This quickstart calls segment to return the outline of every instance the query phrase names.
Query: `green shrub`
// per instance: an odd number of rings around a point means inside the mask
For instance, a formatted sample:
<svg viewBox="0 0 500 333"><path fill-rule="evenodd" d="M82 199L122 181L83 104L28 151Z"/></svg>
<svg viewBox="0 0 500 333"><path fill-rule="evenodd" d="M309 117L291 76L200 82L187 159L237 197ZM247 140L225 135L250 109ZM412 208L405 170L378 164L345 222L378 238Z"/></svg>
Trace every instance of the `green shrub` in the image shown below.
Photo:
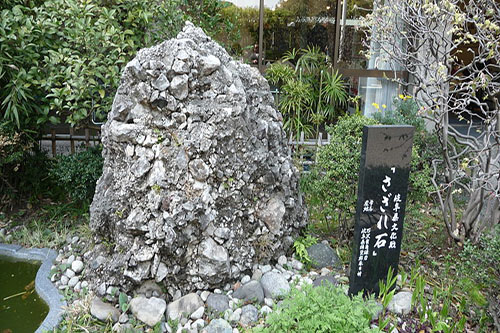
<svg viewBox="0 0 500 333"><path fill-rule="evenodd" d="M374 125L377 121L357 114L341 118L334 126L326 128L331 136L330 143L317 151L316 162L310 173L305 173L301 179L301 188L304 192L312 216L320 219L329 224L331 218L347 229L347 223L354 216L356 204L356 196L362 139L362 130L364 125Z"/></svg>
<svg viewBox="0 0 500 333"><path fill-rule="evenodd" d="M59 192L54 189L53 179L48 175L49 171L50 161L46 154L38 149L35 141L28 133L15 131L4 123L0 123L0 192L1 206L15 206L23 199L31 201L35 201L40 197L46 197L55 198Z"/></svg>
<svg viewBox="0 0 500 333"><path fill-rule="evenodd" d="M375 120L356 114L341 118L333 127L327 128L331 138L329 144L318 149L316 156L316 164L312 167L311 172L304 174L301 179L301 188L305 194L308 205L312 218L324 222L330 227L331 220L335 221L341 232L347 231L355 213L357 197L357 189L362 141L362 130L364 125L374 125L379 123ZM423 201L428 200L428 194L433 188L431 182L431 162L427 159L430 158L420 145L427 143L426 139L415 139L413 150L409 180L409 192L408 201Z"/></svg>
<svg viewBox="0 0 500 333"><path fill-rule="evenodd" d="M0 156L0 190L8 189L9 193L20 193L23 189L15 187L24 180L15 178L20 175L18 164L32 153L31 148L41 129L47 123L57 123L63 121L73 124L85 124L93 114L103 120L111 107L113 97L118 86L122 69L135 55L138 50L158 43L177 34L186 19L192 20L213 35L227 28L219 12L224 5L219 1L166 0L153 2L145 0L106 0L102 1L80 0L8 0L0 2L0 153L9 151L7 157ZM72 196L81 197L86 195L75 194Z"/></svg>
<svg viewBox="0 0 500 333"><path fill-rule="evenodd" d="M109 0L103 1L75 0L19 1L9 0L10 6L0 6L0 71L0 110L4 116L4 121L15 123L18 129L25 129L27 124L36 125L63 120L73 124L85 123L93 113L104 118L111 106L114 94L118 86L122 69L135 55L140 48L149 47L177 34L187 18L194 21L212 35L222 31L225 26L220 13L223 7L220 1L212 0L208 1L172 0L151 2L146 0Z"/></svg>
<svg viewBox="0 0 500 333"><path fill-rule="evenodd" d="M484 306L488 303L484 294L489 295L488 300L497 300L500 295L500 224L498 224L490 233L483 235L477 244L472 244L469 240L465 243L462 251L459 255L461 259L457 268L457 275L463 277L459 283L464 290L468 290L467 296L478 306Z"/></svg>
<svg viewBox="0 0 500 333"><path fill-rule="evenodd" d="M393 125L404 124L414 126L417 132L425 131L425 123L423 118L419 116L419 106L417 102L412 97L408 96L399 95L399 97L395 97L393 101L393 108L374 113L373 118L382 124Z"/></svg>
<svg viewBox="0 0 500 333"><path fill-rule="evenodd" d="M276 307L273 312L269 314L266 320L266 326L256 332L335 332L339 333L366 332L379 332L379 329L370 329L370 321L375 311L374 306L375 302L365 302L361 295L355 296L352 299L346 295L341 287L334 286L330 284L325 284L318 287L314 287L310 285L304 285L300 290L293 288L280 305Z"/></svg>
<svg viewBox="0 0 500 333"><path fill-rule="evenodd" d="M59 186L63 188L70 198L83 204L89 204L92 200L95 191L96 183L102 173L103 164L103 160L100 147L93 147L85 151L76 153L71 155L63 155L58 157L55 162L53 167L50 172L51 176L55 178Z"/></svg>

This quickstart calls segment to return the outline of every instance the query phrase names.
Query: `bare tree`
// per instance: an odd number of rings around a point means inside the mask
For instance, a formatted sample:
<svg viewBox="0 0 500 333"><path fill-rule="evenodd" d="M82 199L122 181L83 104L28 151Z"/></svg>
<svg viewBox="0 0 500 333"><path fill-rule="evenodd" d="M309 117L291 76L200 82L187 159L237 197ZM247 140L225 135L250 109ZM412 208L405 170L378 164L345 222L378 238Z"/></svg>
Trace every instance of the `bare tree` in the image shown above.
<svg viewBox="0 0 500 333"><path fill-rule="evenodd" d="M500 223L500 106L500 3L494 0L375 0L373 13L365 20L366 27L370 27L368 56L379 57L375 63L390 64L394 70L403 69L409 72L409 82L400 82L415 96L421 107L421 114L435 130L442 148L442 159L433 161L434 169L433 181L448 233L456 242L462 242L466 239L477 241L482 232ZM464 126L450 126L450 119L462 120ZM457 208L465 199L465 204Z"/></svg>

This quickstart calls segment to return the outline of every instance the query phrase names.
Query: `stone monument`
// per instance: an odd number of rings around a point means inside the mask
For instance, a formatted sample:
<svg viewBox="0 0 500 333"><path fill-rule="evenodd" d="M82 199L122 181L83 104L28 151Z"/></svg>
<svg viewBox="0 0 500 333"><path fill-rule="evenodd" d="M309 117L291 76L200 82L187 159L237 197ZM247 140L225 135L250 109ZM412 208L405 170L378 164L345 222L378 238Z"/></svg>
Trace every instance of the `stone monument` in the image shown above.
<svg viewBox="0 0 500 333"><path fill-rule="evenodd" d="M137 55L125 68L107 121L102 128L104 167L90 210L90 225L98 244L91 254L91 279L102 289L111 284L129 290L147 280L154 280L167 286L170 293L222 287L226 283L236 280L256 263L267 263L290 250L294 238L307 221L307 213L298 190L298 172L292 163L280 113L274 107L268 84L256 69L232 59L224 49L204 34L202 30L188 22L177 37L150 48L140 50Z"/></svg>
<svg viewBox="0 0 500 333"><path fill-rule="evenodd" d="M414 132L414 127L405 125L379 125L377 126L364 126L358 189L358 197L354 231L354 239L352 257L350 269L350 285L349 294L353 295L361 291L379 294L379 280L385 280L390 266L397 275L403 230L403 223L404 219Z"/></svg>

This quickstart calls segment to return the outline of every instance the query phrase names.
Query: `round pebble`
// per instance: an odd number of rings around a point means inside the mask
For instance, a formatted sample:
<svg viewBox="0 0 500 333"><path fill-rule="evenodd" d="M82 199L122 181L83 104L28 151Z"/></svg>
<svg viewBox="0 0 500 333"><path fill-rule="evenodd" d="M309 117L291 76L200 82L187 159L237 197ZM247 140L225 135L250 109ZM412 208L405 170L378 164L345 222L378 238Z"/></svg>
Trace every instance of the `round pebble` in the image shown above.
<svg viewBox="0 0 500 333"><path fill-rule="evenodd" d="M241 316L242 310L241 308L237 308L229 317L229 321L232 322L237 322L239 321Z"/></svg>
<svg viewBox="0 0 500 333"><path fill-rule="evenodd" d="M266 315L272 312L272 310L269 306L265 305L260 309L260 313L264 315Z"/></svg>
<svg viewBox="0 0 500 333"><path fill-rule="evenodd" d="M71 265L71 269L77 274L81 273L83 270L84 266L83 262L79 260L75 260Z"/></svg>
<svg viewBox="0 0 500 333"><path fill-rule="evenodd" d="M264 298L264 302L266 306L271 307L275 304L274 303L273 299L269 298Z"/></svg>
<svg viewBox="0 0 500 333"><path fill-rule="evenodd" d="M199 319L195 321L194 321L191 326L194 329L202 329L206 324L204 320L203 319Z"/></svg>
<svg viewBox="0 0 500 333"><path fill-rule="evenodd" d="M210 292L208 291L202 291L200 295L200 299L201 298L203 302L206 302L207 299L210 294Z"/></svg>
<svg viewBox="0 0 500 333"><path fill-rule="evenodd" d="M194 320L197 320L202 318L205 310L205 307L203 306L201 306L191 314L190 318Z"/></svg>
<svg viewBox="0 0 500 333"><path fill-rule="evenodd" d="M66 264L71 265L75 259L75 256L73 255L71 255L67 258L66 263Z"/></svg>
<svg viewBox="0 0 500 333"><path fill-rule="evenodd" d="M64 274L65 275L69 278L71 278L75 276L75 272L73 270L69 269L67 269Z"/></svg>
<svg viewBox="0 0 500 333"><path fill-rule="evenodd" d="M241 279L241 283L244 284L245 284L251 280L250 276L246 275Z"/></svg>
<svg viewBox="0 0 500 333"><path fill-rule="evenodd" d="M263 274L264 274L272 270L272 267L269 265L262 265L264 266L260 266L262 267L260 268Z"/></svg>
<svg viewBox="0 0 500 333"><path fill-rule="evenodd" d="M79 281L79 277L77 276L73 276L68 282L68 287L71 287L72 288L76 286L76 285Z"/></svg>
<svg viewBox="0 0 500 333"><path fill-rule="evenodd" d="M69 279L66 275L62 275L60 281L62 285L67 285L69 281Z"/></svg>

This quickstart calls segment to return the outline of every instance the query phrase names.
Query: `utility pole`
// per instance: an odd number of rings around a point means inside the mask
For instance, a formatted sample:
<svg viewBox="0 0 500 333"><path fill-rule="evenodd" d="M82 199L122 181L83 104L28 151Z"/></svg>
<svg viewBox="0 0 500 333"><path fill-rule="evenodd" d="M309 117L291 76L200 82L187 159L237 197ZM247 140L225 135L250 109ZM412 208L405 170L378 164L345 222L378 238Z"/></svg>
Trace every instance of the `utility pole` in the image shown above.
<svg viewBox="0 0 500 333"><path fill-rule="evenodd" d="M258 48L259 46L258 53L258 68L261 74L262 74L264 69L263 68L263 36L264 16L264 0L260 0L259 9L259 35Z"/></svg>

